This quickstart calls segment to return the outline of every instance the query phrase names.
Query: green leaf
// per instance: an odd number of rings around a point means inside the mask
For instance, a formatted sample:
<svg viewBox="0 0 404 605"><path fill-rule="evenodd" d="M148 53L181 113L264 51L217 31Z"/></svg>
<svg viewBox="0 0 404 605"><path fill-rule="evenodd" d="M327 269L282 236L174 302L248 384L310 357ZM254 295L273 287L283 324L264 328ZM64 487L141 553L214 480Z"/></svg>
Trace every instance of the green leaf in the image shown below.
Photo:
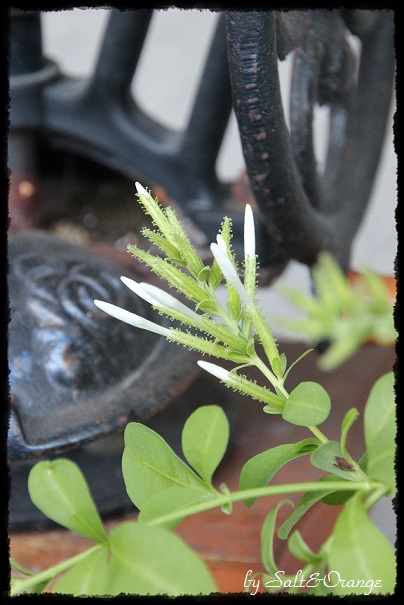
<svg viewBox="0 0 404 605"><path fill-rule="evenodd" d="M363 478L362 474L356 471L353 465L343 457L339 443L335 441L328 441L316 449L311 455L310 462L317 468L321 469L350 481L358 481Z"/></svg>
<svg viewBox="0 0 404 605"><path fill-rule="evenodd" d="M297 455L301 455L308 454L312 453L322 443L316 438L307 438L303 440L294 444L294 448Z"/></svg>
<svg viewBox="0 0 404 605"><path fill-rule="evenodd" d="M295 530L290 537L288 541L288 546L291 553L295 557L302 562L308 564L314 565L318 565L322 561L322 557L320 557L314 553L306 543L298 530Z"/></svg>
<svg viewBox="0 0 404 605"><path fill-rule="evenodd" d="M308 381L300 383L290 394L285 404L282 416L285 420L299 426L315 426L322 423L328 417L331 407L330 397L322 386L316 383Z"/></svg>
<svg viewBox="0 0 404 605"><path fill-rule="evenodd" d="M277 377L277 378L281 379L283 377L284 369L281 359L278 357L274 357L271 361L271 366L274 373Z"/></svg>
<svg viewBox="0 0 404 605"><path fill-rule="evenodd" d="M329 557L329 568L333 573L332 579L342 578L347 581L347 585L343 586L339 583L333 591L338 595L357 594L385 594L394 592L396 577L396 561L391 545L369 518L361 498L361 494L355 494L347 503L337 520L331 545ZM369 583L379 581L380 586L371 588ZM358 580L363 580L366 586L357 586ZM349 579L354 581L349 583Z"/></svg>
<svg viewBox="0 0 404 605"><path fill-rule="evenodd" d="M367 448L370 449L377 438L382 426L391 422L391 411L394 410L394 376L393 372L389 372L377 380L373 386L368 398L365 408L364 419L365 437Z"/></svg>
<svg viewBox="0 0 404 605"><path fill-rule="evenodd" d="M233 506L232 502L228 502L224 504L220 507L220 508L223 513L228 515L232 513L233 507ZM221 483L219 487L220 492L223 494L230 494L230 491L228 487L225 483Z"/></svg>
<svg viewBox="0 0 404 605"><path fill-rule="evenodd" d="M332 343L329 349L320 357L319 366L323 371L329 371L335 368L355 353L361 345L369 336L367 325L362 325L358 318L349 318L336 319L335 325L332 331L329 335Z"/></svg>
<svg viewBox="0 0 404 605"><path fill-rule="evenodd" d="M184 455L188 462L207 484L210 486L213 474L221 461L226 451L229 439L229 424L226 415L221 407L214 405L208 405L197 408L188 418L185 423L182 433L182 447Z"/></svg>
<svg viewBox="0 0 404 605"><path fill-rule="evenodd" d="M283 540L288 538L289 533L294 526L309 509L328 494L332 493L336 490L327 490L321 489L321 482L325 480L329 480L329 475L318 480L320 490L313 492L308 492L304 494L294 510L281 526L278 531L278 537Z"/></svg>
<svg viewBox="0 0 404 605"><path fill-rule="evenodd" d="M211 316L216 316L220 315L220 308L218 303L209 299L204 299L196 306L196 310L200 310L207 314Z"/></svg>
<svg viewBox="0 0 404 605"><path fill-rule="evenodd" d="M178 457L161 436L151 429L139 423L132 422L128 424L125 430L125 446L122 459L122 469L127 492L134 505L141 510L149 498L154 494L170 487L193 487L207 490L204 482Z"/></svg>
<svg viewBox="0 0 404 605"><path fill-rule="evenodd" d="M211 270L209 266L204 266L200 271L197 277L198 281L202 283L206 282L208 279L208 283L212 278L211 277Z"/></svg>
<svg viewBox="0 0 404 605"><path fill-rule="evenodd" d="M61 458L51 461L42 461L38 463L31 469L28 479L28 489L32 502L48 517L57 523L77 533L97 542L106 542L107 539L103 525L91 495L86 481L78 466L68 459Z"/></svg>
<svg viewBox="0 0 404 605"><path fill-rule="evenodd" d="M17 561L11 557L9 557L9 561L11 568L13 568L18 571L22 574L28 576L32 576L36 574L33 571L28 569L23 566Z"/></svg>
<svg viewBox="0 0 404 605"><path fill-rule="evenodd" d="M11 591L10 592L12 596L19 594L21 592L28 594L39 594L43 592L49 584L49 580L44 581L40 581L35 584L31 584L28 589L24 588L22 592L20 588L19 589L20 584L23 580L19 578L11 577L10 582L10 587Z"/></svg>
<svg viewBox="0 0 404 605"><path fill-rule="evenodd" d="M269 404L265 406L264 405L263 410L264 412L270 414L281 414L283 408L278 407L280 406L276 406Z"/></svg>
<svg viewBox="0 0 404 605"><path fill-rule="evenodd" d="M56 583L52 591L54 593L67 594L71 594L75 596L84 596L105 595L108 570L108 560L109 548L105 547L99 550L94 551L81 561L68 570Z"/></svg>
<svg viewBox="0 0 404 605"><path fill-rule="evenodd" d="M255 456L246 462L241 470L239 486L239 490L251 489L266 486L280 468L293 459L312 452L314 448L318 447L318 441L313 439L305 440L295 444L284 444L265 451ZM245 505L249 507L256 501L256 498L251 498L244 501ZM308 445L308 441L313 442Z"/></svg>
<svg viewBox="0 0 404 605"><path fill-rule="evenodd" d="M394 374L390 372L379 379L374 385L368 399L364 413L364 420L365 440L368 458L367 472L370 477L386 484L393 490L395 489L395 473L394 469L396 428L394 386Z"/></svg>
<svg viewBox="0 0 404 605"><path fill-rule="evenodd" d="M311 352L315 349L308 349L295 360L290 366L287 370L284 376L284 379L285 381L290 372L297 363L298 363ZM285 358L285 364L286 362L286 356Z"/></svg>
<svg viewBox="0 0 404 605"><path fill-rule="evenodd" d="M142 523L146 523L164 516L172 512L186 508L193 504L214 498L214 494L209 491L188 487L172 487L154 493L147 500L142 509L138 517L138 521ZM157 525L163 527L169 530L174 529L187 516L184 512L184 516L176 520L165 521Z"/></svg>
<svg viewBox="0 0 404 605"><path fill-rule="evenodd" d="M334 506L339 506L345 504L348 499L355 493L349 490L342 490L340 491L335 491L328 494L322 498L322 502L327 505ZM332 481L340 481L342 482L346 480L341 477L334 476Z"/></svg>
<svg viewBox="0 0 404 605"><path fill-rule="evenodd" d="M277 515L280 507L285 504L290 504L293 508L293 503L289 500L281 500L268 514L261 529L261 559L262 563L269 574L274 575L279 568L275 562L273 545Z"/></svg>
<svg viewBox="0 0 404 605"><path fill-rule="evenodd" d="M154 595L161 594L171 596L198 594L209 594L217 591L217 587L204 562L197 556L195 552L184 543L182 539L162 528L131 522L125 522L110 532L111 555L107 589L109 594L116 595L121 593L141 595Z"/></svg>
<svg viewBox="0 0 404 605"><path fill-rule="evenodd" d="M357 419L359 416L359 411L355 408L351 408L346 414L342 422L341 429L341 433L340 446L343 457L347 457L348 453L345 447L348 432L352 425Z"/></svg>

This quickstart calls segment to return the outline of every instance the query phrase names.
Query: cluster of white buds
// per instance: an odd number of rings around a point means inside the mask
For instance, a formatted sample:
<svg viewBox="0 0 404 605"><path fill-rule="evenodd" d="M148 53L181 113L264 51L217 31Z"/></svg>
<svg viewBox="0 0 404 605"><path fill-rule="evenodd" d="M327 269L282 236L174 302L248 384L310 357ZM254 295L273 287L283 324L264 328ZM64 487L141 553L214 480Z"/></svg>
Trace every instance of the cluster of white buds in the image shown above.
<svg viewBox="0 0 404 605"><path fill-rule="evenodd" d="M215 364L199 361L199 366L217 377L229 386L273 406L274 413L279 413L288 395L283 387L284 361L279 355L275 341L255 299L257 264L256 260L254 219L251 206L247 204L245 209L244 232L244 269L242 282L237 270L237 264L231 249L231 221L225 218L221 230L211 248L214 260L211 267L204 265L171 208L163 208L140 184L136 183L138 198L145 211L151 218L158 231L146 228L142 230L145 237L164 252L167 257L155 256L134 246L129 246L129 251L193 303L195 308L191 308L164 290L144 282L139 283L127 277L120 277L123 283L160 313L188 327L184 330L173 327L165 327L107 302L95 300L95 305L110 315L133 326L153 332L201 353L242 364L242 366L255 365L260 368L276 390L276 394L236 373L237 368L229 371ZM227 285L229 298L226 309L219 301L215 292L224 277ZM270 369L258 356L255 349L256 341L262 345L269 361Z"/></svg>

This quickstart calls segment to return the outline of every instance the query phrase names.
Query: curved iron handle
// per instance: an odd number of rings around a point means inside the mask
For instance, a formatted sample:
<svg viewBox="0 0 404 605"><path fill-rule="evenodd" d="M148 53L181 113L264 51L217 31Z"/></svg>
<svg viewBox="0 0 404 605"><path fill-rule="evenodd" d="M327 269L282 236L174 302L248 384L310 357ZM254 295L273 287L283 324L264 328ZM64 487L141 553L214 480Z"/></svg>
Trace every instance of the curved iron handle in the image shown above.
<svg viewBox="0 0 404 605"><path fill-rule="evenodd" d="M322 249L331 252L344 268L348 267L351 244L364 213L380 156L391 98L394 76L393 17L389 11L381 12L377 20L366 21L365 28L355 27L362 34L362 51L356 86L352 74L351 58L346 44L341 46L344 24L339 11L326 12L328 23L324 19L324 11L304 11L302 19L292 15L296 22L286 32L278 13L271 11L235 11L226 13L227 44L235 113L238 121L244 156L253 192L268 232L284 251L285 256L311 266ZM315 101L331 103L331 136L324 178L316 174L311 138L312 105ZM285 55L285 39L288 45L287 52L298 45L294 90L297 99L291 109L291 135L285 121L278 75L278 54Z"/></svg>

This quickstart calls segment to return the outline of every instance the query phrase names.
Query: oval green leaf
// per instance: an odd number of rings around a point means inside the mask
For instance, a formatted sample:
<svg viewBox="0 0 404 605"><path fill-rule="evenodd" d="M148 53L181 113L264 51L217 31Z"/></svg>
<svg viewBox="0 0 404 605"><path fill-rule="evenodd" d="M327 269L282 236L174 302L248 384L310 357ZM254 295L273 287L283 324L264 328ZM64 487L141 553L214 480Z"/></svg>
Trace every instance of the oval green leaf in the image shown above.
<svg viewBox="0 0 404 605"><path fill-rule="evenodd" d="M395 446L396 428L394 386L394 374L390 372L379 379L373 387L367 402L364 413L364 426L368 460L367 465L367 472L370 477L386 484L394 491L396 478L394 468L395 456Z"/></svg>
<svg viewBox="0 0 404 605"><path fill-rule="evenodd" d="M139 423L128 423L125 432L125 446L122 459L122 469L127 492L134 505L141 510L149 498L154 494L171 487L192 487L202 489L206 489L204 482L179 458L161 436L151 429Z"/></svg>
<svg viewBox="0 0 404 605"><path fill-rule="evenodd" d="M355 470L355 469L350 462L346 461L342 454L340 444L335 441L328 441L316 449L311 455L310 460L313 466L320 469L328 472L350 481L360 481L363 477L361 473Z"/></svg>
<svg viewBox="0 0 404 605"><path fill-rule="evenodd" d="M329 557L329 568L332 572L329 584L341 579L346 580L343 586L339 581L333 590L335 594L343 595L354 594L386 594L394 592L396 577L396 561L391 545L370 519L363 504L360 494L355 494L346 504L336 522Z"/></svg>
<svg viewBox="0 0 404 605"><path fill-rule="evenodd" d="M210 491L202 490L189 487L170 487L170 488L154 493L145 503L138 517L138 521L142 523L149 523L156 520L159 527L163 527L167 529L173 529L187 516L185 511L183 516L175 520L171 520L165 521L164 518L167 514L187 508L193 504L214 498L214 494Z"/></svg>
<svg viewBox="0 0 404 605"><path fill-rule="evenodd" d="M141 595L155 595L159 594L171 596L199 594L209 594L217 591L217 587L206 565L182 539L162 528L131 522L126 522L111 531L110 535L111 557L110 555L107 589L108 594L115 595L122 593Z"/></svg>
<svg viewBox="0 0 404 605"><path fill-rule="evenodd" d="M221 407L214 405L198 407L188 418L185 423L182 434L182 447L184 455L189 463L208 485L211 485L212 476L222 459L227 448L229 437L229 424L226 415Z"/></svg>
<svg viewBox="0 0 404 605"><path fill-rule="evenodd" d="M308 510L319 501L323 499L326 495L334 492L334 490L327 490L321 489L321 482L329 480L329 476L318 479L319 490L314 492L308 492L304 494L299 502L287 519L282 524L278 531L278 537L283 540L288 538L290 531Z"/></svg>
<svg viewBox="0 0 404 605"><path fill-rule="evenodd" d="M292 555L302 562L308 564L317 566L323 559L314 553L307 544L298 530L295 530L291 535L288 541L288 546L290 551Z"/></svg>
<svg viewBox="0 0 404 605"><path fill-rule="evenodd" d="M280 501L268 514L261 529L261 559L262 563L269 574L273 575L280 569L276 564L274 557L274 550L273 545L277 515L280 507L285 504L290 504L293 508L293 502L287 499Z"/></svg>
<svg viewBox="0 0 404 605"><path fill-rule="evenodd" d="M108 558L109 548L105 547L98 550L91 552L88 556L68 570L56 583L52 589L52 593L69 594L76 596L83 596L106 595L106 580L108 572Z"/></svg>
<svg viewBox="0 0 404 605"><path fill-rule="evenodd" d="M308 381L300 383L290 394L286 402L281 416L287 421L298 426L315 426L320 424L325 421L329 414L331 407L330 397L323 387L317 383Z"/></svg>
<svg viewBox="0 0 404 605"><path fill-rule="evenodd" d="M312 452L317 447L319 442L313 439L308 440L304 440L295 444L284 444L263 452L255 456L246 462L242 469L240 476L239 489L242 490L266 486L280 468L293 459ZM245 505L249 507L256 501L255 497L244 501Z"/></svg>
<svg viewBox="0 0 404 605"><path fill-rule="evenodd" d="M70 530L97 542L106 542L107 538L103 525L93 500L86 481L78 466L68 459L61 458L51 461L42 461L38 463L31 469L28 479L28 490L32 501L47 517Z"/></svg>

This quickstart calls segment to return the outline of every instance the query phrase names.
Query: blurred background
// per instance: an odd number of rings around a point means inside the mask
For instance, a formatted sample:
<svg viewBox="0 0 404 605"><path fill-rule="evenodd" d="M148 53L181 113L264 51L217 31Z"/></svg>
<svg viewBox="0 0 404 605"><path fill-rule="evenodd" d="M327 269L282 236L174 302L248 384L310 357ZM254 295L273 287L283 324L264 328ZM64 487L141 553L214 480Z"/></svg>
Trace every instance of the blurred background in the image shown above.
<svg viewBox="0 0 404 605"><path fill-rule="evenodd" d="M167 128L181 132L187 125L219 14L209 10L171 8L154 11L131 87L136 102L144 113ZM395 100L393 95L381 159L366 213L354 241L351 257L351 268L357 272L369 267L384 276L394 276L397 236L395 217L397 161L393 141L393 128ZM103 8L75 8L41 12L43 55L56 63L62 75L73 78L86 78L94 72L110 12ZM94 212L84 210L97 177L86 181L76 164L68 159L63 166L63 173L46 174L41 184L46 204L43 208L56 216L52 229L56 234L79 244L87 243L85 237L97 224L98 219ZM386 353L371 347L364 347L350 366L348 362L334 373L320 373L310 357L300 363L291 381L311 377L322 382L332 394L338 413L342 414L346 405L364 403L376 376L391 369L392 349ZM292 260L276 282L260 289L259 294L262 309L270 318L275 336L280 340L290 340L291 359L297 357L295 342L302 338L285 331L276 323L276 318L294 318L300 312L278 292L278 285L287 285L305 292L311 289L309 270L305 265ZM43 409L38 412L39 426L44 418L54 418L56 436L63 423L56 412L60 411L53 401L57 389L42 378L41 388L45 389L32 405L32 381L26 379L19 342L15 365L24 388L20 412L26 412L28 420L23 429L32 426L30 414L36 406ZM232 111L217 161L218 179L225 183L235 183L246 173L235 115ZM136 209L134 183L127 183L121 195L129 200L120 221L110 223L114 243L123 252L129 242L136 244L138 226L132 214ZM267 428L261 420L261 410L250 413L241 400L237 408L244 421L250 422L250 432L235 452L243 457L262 451L268 437ZM322 170L328 138L329 107L314 106L314 138L317 166ZM103 182L104 190L94 191L96 209L112 218L118 211L114 201L120 192L119 185L109 192ZM92 469L98 469L102 479L95 477L94 488L103 487L105 474L103 467L91 458L107 450L102 439L100 444L95 443L83 446L84 458ZM391 541L395 541L395 528L390 501L383 501L373 513ZM286 123L289 119L288 101L289 97L292 58L289 54L284 61L278 62ZM60 409L72 407L72 418L78 422L88 408L84 395L68 401L66 393L74 394L72 388L65 388ZM63 220L66 202L73 187L79 185L73 196L83 222L81 230ZM178 364L185 375L188 371L178 351L173 356L171 350L166 352L168 366ZM23 308L21 321L14 313L14 331L19 339L26 316ZM127 410L117 413L107 400L105 406L112 408L111 426L118 417L123 427ZM41 158L43 168L57 158L56 146ZM127 409L140 396L141 385L129 390ZM271 439L283 439L282 427L272 422ZM161 378L162 364L160 356L157 360L160 381L152 377L152 386L158 389L165 380ZM14 478L14 508L27 496L21 497L16 489L17 482ZM90 343L101 338L98 324L88 338ZM26 487L26 468L22 465L20 485ZM21 554L28 556L29 549L22 535ZM93 311L93 290L89 287L87 303ZM199 399L201 392L198 383L190 398ZM352 439L358 449L363 435L357 427L358 440ZM119 441L116 467L120 468L121 445ZM14 294L17 307L23 299L16 290ZM74 424L70 427L72 442L77 438ZM333 431L339 429L338 419L333 418ZM21 445L21 433L15 433L17 446ZM95 397L90 403L95 408L101 404ZM350 43L355 47L357 40L351 35ZM314 533L318 522L316 516L313 522ZM117 470L116 479L121 486L122 482ZM104 348L110 353L109 340ZM160 190L151 192L160 198ZM34 350L32 366L37 362ZM14 467L17 478L18 460ZM219 395L229 391L223 387ZM125 254L130 264L133 258ZM225 554L232 559L234 552ZM167 423L163 414L162 426ZM145 397L151 396L146 388ZM58 93L63 90L63 81Z"/></svg>
<svg viewBox="0 0 404 605"><path fill-rule="evenodd" d="M142 110L167 127L181 130L187 123L201 73L218 18L218 13L208 10L171 8L154 12L132 86L133 93ZM393 101L385 139L384 150L366 214L354 242L351 259L352 268L359 271L368 266L383 275L393 276L397 242L395 219L396 197L396 158L393 142L393 118L395 105ZM86 77L93 71L109 13L107 9L76 8L71 10L44 12L42 16L44 55L56 61L62 73L74 77ZM224 182L237 180L245 169L235 116L232 112L217 164L218 175ZM271 317L298 316L296 308L279 294L276 285L262 289L260 294L264 309L271 309ZM318 165L321 169L327 130L328 108L315 107L314 135ZM306 291L310 288L308 268L292 260L279 281ZM284 99L288 99L291 62L290 55L279 66L282 92ZM289 337L275 322L273 327L278 336ZM288 121L288 105L284 102L285 116Z"/></svg>

